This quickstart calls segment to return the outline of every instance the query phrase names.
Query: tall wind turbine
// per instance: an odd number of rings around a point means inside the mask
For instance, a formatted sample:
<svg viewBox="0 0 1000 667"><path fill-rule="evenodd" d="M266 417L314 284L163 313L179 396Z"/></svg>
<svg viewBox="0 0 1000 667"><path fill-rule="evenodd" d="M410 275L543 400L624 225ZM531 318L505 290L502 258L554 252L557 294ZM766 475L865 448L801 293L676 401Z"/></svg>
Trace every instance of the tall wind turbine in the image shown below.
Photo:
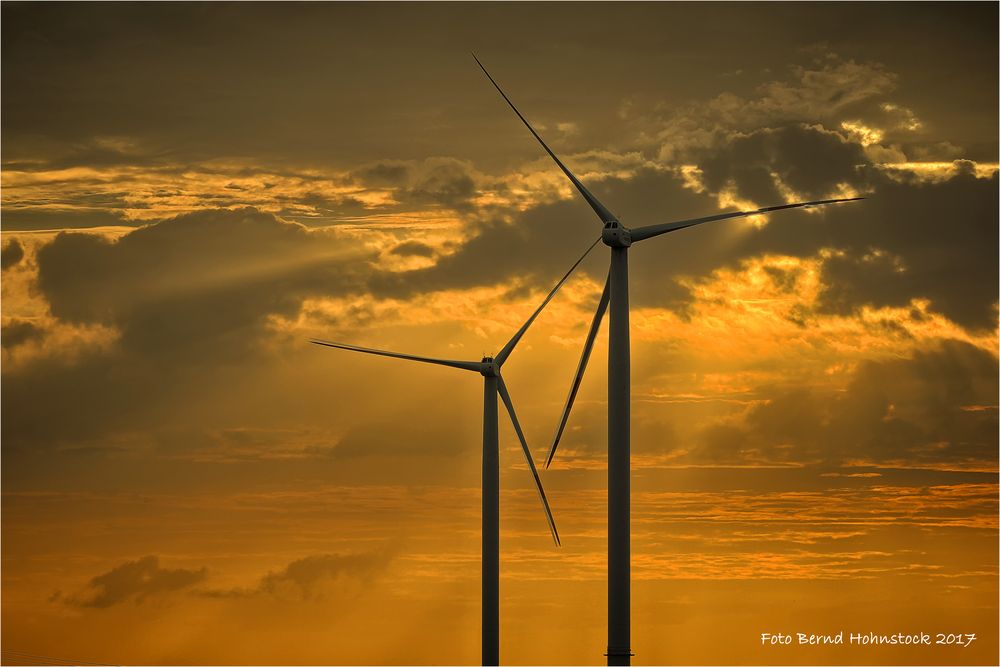
<svg viewBox="0 0 1000 667"><path fill-rule="evenodd" d="M611 250L610 268L602 296L595 314L558 428L546 462L546 468L551 463L578 390L602 319L610 303L610 320L608 363L608 630L607 665L629 665L632 654L630 646L630 359L628 281L628 248L634 243L704 223L788 209L817 206L856 200L863 198L832 199L770 206L750 211L733 212L628 229L582 184L553 152L515 106L474 54L477 63L510 107L587 202L603 223L602 240Z"/></svg>
<svg viewBox="0 0 1000 667"><path fill-rule="evenodd" d="M501 367L536 318L576 268L597 244L599 239L592 244L564 275L523 325L494 357L485 357L480 361L458 361L417 356L315 339L310 340L314 344L370 354L445 366L480 373L484 378L482 482L482 665L499 665L499 457L497 395L502 399L520 442L522 451L531 473L555 544L560 545L557 529L534 462L515 412L508 389L501 375Z"/></svg>

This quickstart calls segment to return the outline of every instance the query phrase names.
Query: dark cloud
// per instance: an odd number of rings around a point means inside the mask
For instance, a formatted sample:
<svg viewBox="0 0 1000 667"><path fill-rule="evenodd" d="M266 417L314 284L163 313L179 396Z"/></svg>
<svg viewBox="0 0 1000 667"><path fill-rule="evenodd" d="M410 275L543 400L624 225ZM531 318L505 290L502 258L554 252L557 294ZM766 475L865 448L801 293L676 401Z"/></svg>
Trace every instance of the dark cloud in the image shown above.
<svg viewBox="0 0 1000 667"><path fill-rule="evenodd" d="M0 253L0 267L5 270L18 264L23 258L25 253L22 244L16 239L12 239L4 245Z"/></svg>
<svg viewBox="0 0 1000 667"><path fill-rule="evenodd" d="M832 257L824 262L821 305L826 312L849 313L864 305L904 305L914 298L929 298L933 309L967 327L986 328L996 326L995 304L997 300L998 266L995 249L998 243L998 178L978 179L967 173L938 183L899 183L874 173L870 177L874 190L865 201L831 207L815 219L799 216L797 220L775 215L771 224L740 247L740 253L747 255L764 251L809 255L824 247L846 250L846 255Z"/></svg>
<svg viewBox="0 0 1000 667"><path fill-rule="evenodd" d="M279 195L274 197L274 201L282 207L275 213L284 219L297 222L306 226L323 226L342 219L363 216L370 214L372 209L364 202L351 196L340 196L332 198L323 193L317 192L305 192L295 195ZM231 202L219 202L221 203L243 204L238 199Z"/></svg>
<svg viewBox="0 0 1000 667"><path fill-rule="evenodd" d="M682 231L635 246L630 253L632 302L640 306L666 306L684 314L693 296L675 280L681 277L706 277L715 268L737 266L739 260L771 252L810 258L826 248L844 251L824 261L822 312L847 314L863 306L906 305L913 299L930 299L932 308L966 327L985 328L995 325L998 273L997 178L981 179L965 172L941 182L899 182L870 167L857 168L861 148L831 134L808 128L788 128L784 131L758 134L750 145L763 150L767 163L754 169L751 158L746 172L733 172L720 157L718 182L751 174L742 185L761 191L773 186L763 173L773 171L814 197L830 193L844 179L870 191L864 201L826 207L811 214L793 210L773 214L764 230L747 230L743 221L723 222ZM403 296L430 290L511 282L515 277L541 287L551 283L600 228L586 203L576 198L530 208L509 221L494 220L481 223L474 235L454 253L441 258L433 267L399 274L373 276L370 288L377 295ZM630 179L609 178L589 186L630 227L710 214L718 209L711 197L687 189L674 174L642 168ZM580 270L603 281L607 251L602 245ZM826 165L808 167L813 159Z"/></svg>
<svg viewBox="0 0 1000 667"><path fill-rule="evenodd" d="M811 138L795 149L769 154L777 162L767 167L800 184L812 197L830 193L842 179L868 191L864 201L825 207L811 216L792 211L773 214L766 228L743 236L738 243L712 258L704 250L717 247L711 240L716 231L697 229L678 233L661 242L677 272L703 276L712 268L763 253L785 253L797 256L812 256L825 248L843 251L824 260L820 308L827 313L849 314L862 306L902 306L917 298L930 299L932 308L964 326L982 329L996 326L998 266L995 250L998 244L998 180L977 178L966 170L945 181L930 182L914 180L899 182L874 169L852 170L854 145L831 140L830 146L843 153L839 168L831 157L828 167L805 170L799 167L809 162L809 151L803 148L816 138L812 131L794 136ZM753 179L740 182L746 196L762 187ZM708 241L703 248L692 247L695 239ZM741 173L728 170L725 176L740 179ZM670 243L692 253L669 250Z"/></svg>
<svg viewBox="0 0 1000 667"><path fill-rule="evenodd" d="M410 163L402 161L388 160L366 165L355 170L351 174L354 179L369 186L382 187L398 187L404 185L410 177L412 167Z"/></svg>
<svg viewBox="0 0 1000 667"><path fill-rule="evenodd" d="M516 215L512 222L499 219L488 219L469 231L474 235L463 243L456 252L440 258L434 266L404 273L373 276L369 287L376 295L401 296L432 290L512 283L514 279L525 280L541 288L548 288L600 234L600 222L582 199L572 198L530 208ZM632 180L610 179L588 185L603 201L608 202L627 224L639 225L696 215L712 208L711 199L683 187L680 179L667 173L643 168ZM607 268L607 248L599 245L580 269L603 281ZM682 291L668 283L664 286L662 276L652 288L661 300L664 288L679 296ZM711 252L704 250L693 256L707 259ZM682 265L692 261L692 253L687 253Z"/></svg>
<svg viewBox="0 0 1000 667"><path fill-rule="evenodd" d="M433 257L435 253L434 249L429 245L416 241L407 241L393 247L390 251L390 253L401 256L406 257L416 256L421 257Z"/></svg>
<svg viewBox="0 0 1000 667"><path fill-rule="evenodd" d="M336 586L367 586L384 571L395 555L395 551L389 547L376 551L344 554L318 554L293 561L280 570L267 572L255 587L223 590L204 589L199 592L206 597L238 598L267 595L279 598L304 600L321 598ZM208 575L207 569L170 569L161 567L157 556L150 555L140 559L126 562L92 579L84 589L70 597L55 593L50 600L85 608L105 608L131 601L138 604L148 599L191 588L204 583Z"/></svg>
<svg viewBox="0 0 1000 667"><path fill-rule="evenodd" d="M0 339L3 349L12 349L27 342L41 338L44 334L44 330L29 320L15 318L11 318L8 322L3 325L2 332L0 332Z"/></svg>
<svg viewBox="0 0 1000 667"><path fill-rule="evenodd" d="M787 461L839 464L858 459L882 463L904 460L911 463L991 465L996 463L998 367L996 356L967 343L949 339L928 350L915 352L911 358L864 362L853 374L844 392L830 396L808 388L760 389L760 394L770 398L752 409L739 423L713 425L704 430L696 457L718 462Z"/></svg>
<svg viewBox="0 0 1000 667"><path fill-rule="evenodd" d="M122 335L114 350L68 367L54 361L5 375L3 435L12 443L55 437L86 438L117 423L139 425L157 396L184 391L197 363L210 368L252 355L265 332L268 314L295 316L304 297L368 288L377 296L404 296L442 289L520 282L547 288L597 234L599 225L585 203L576 198L527 209L510 223L497 220L482 223L474 237L429 268L402 273L372 274L363 255L343 256L338 240L254 211L214 211L181 217L130 233L115 243L92 235L62 234L39 251L39 286L54 315L69 322L108 324ZM845 250L825 260L820 311L847 314L864 305L905 305L913 298L929 298L932 308L967 326L988 327L995 323L997 182L963 175L939 183L895 182L875 172L866 176L876 191L865 201L832 207L812 215L793 211L774 215L766 229L735 232L739 223L708 225L637 245L631 252L631 297L636 306L666 306L683 313L693 297L676 279L682 276L706 276L713 270L765 252L812 256L824 247ZM630 226L701 215L716 210L712 197L691 191L672 173L644 169L628 180L609 178L590 186ZM601 246L581 269L597 281L605 278L607 250ZM60 420L48 420L50 401L62 396L67 407ZM359 320L372 315L359 310L344 316Z"/></svg>
<svg viewBox="0 0 1000 667"><path fill-rule="evenodd" d="M251 209L232 211L210 211L179 217L136 230L114 241L94 234L62 233L38 251L38 288L56 319L73 324L104 324L120 335L111 347L82 354L71 363L57 355L3 372L3 436L5 456L32 443L53 446L68 440L84 441L119 429L148 427L149 420L167 424L176 419L176 404L188 404L193 387L201 387L220 370L263 353L259 342L268 335L267 318L275 314L295 316L305 296L326 294L335 295L360 283L358 272L370 271L365 259L371 256L343 246L333 234L308 230ZM50 419L54 410L61 418Z"/></svg>
<svg viewBox="0 0 1000 667"><path fill-rule="evenodd" d="M53 211L35 207L9 209L4 211L4 228L8 230L19 230L32 231L54 229L79 228L83 229L96 227L130 225L136 225L126 221L113 210ZM75 203L84 204L83 200ZM61 204L67 203L61 200Z"/></svg>
<svg viewBox="0 0 1000 667"><path fill-rule="evenodd" d="M410 185L402 193L405 198L415 203L437 205L460 211L470 209L472 199L477 192L476 183L471 174L471 165L465 162L448 158L433 158L426 161L416 173Z"/></svg>
<svg viewBox="0 0 1000 667"><path fill-rule="evenodd" d="M272 572L263 577L257 589L258 592L277 596L296 595L307 599L321 595L324 586L341 579L352 579L366 584L385 569L393 556L389 551L384 552L351 554L327 554L312 556L294 561L278 572Z"/></svg>
<svg viewBox="0 0 1000 667"><path fill-rule="evenodd" d="M911 359L866 363L861 366L848 386L841 404L841 413L830 422L835 438L844 442L849 434L854 437L859 454L902 458L911 456L918 460L995 462L997 454L997 417L998 369L996 356L960 341L945 341L936 348L916 352Z"/></svg>
<svg viewBox="0 0 1000 667"><path fill-rule="evenodd" d="M202 582L208 573L205 568L197 570L161 568L157 555L149 555L138 560L126 562L101 575L94 577L85 589L71 598L67 598L67 603L80 607L105 608L132 600L139 604L149 598L189 588Z"/></svg>
<svg viewBox="0 0 1000 667"><path fill-rule="evenodd" d="M843 60L823 47L811 49L815 55L812 63L806 66L792 65L793 78L789 81L779 80L766 82L757 88L759 98L752 101L750 110L771 115L778 120L825 119L875 106L872 100L893 90L897 86L898 75L879 62L857 62L851 59Z"/></svg>
<svg viewBox="0 0 1000 667"><path fill-rule="evenodd" d="M714 192L722 191L730 182L735 186L738 194L761 205L772 205L784 201L774 183L773 174L793 190L807 199L817 199L829 194L839 182L856 185L862 180L859 168L869 163L861 146L846 140L838 134L815 126L794 124L788 126L762 129L734 138L709 153L704 151L698 163L702 170L706 186Z"/></svg>
<svg viewBox="0 0 1000 667"><path fill-rule="evenodd" d="M303 297L310 294L336 294L353 284L355 272L366 269L363 255L355 252L354 261L344 261L351 253L329 234L310 232L300 225L286 223L251 208L233 211L213 210L184 215L139 229L115 240L92 234L62 233L38 251L38 285L54 316L67 322L111 324L121 331L121 347L149 359L186 359L188 363L205 356L231 360L250 353L269 314L293 315L297 311Z"/></svg>
<svg viewBox="0 0 1000 667"><path fill-rule="evenodd" d="M44 154L48 158L43 161L28 159L23 161L9 160L4 162L4 169L21 172L34 172L69 169L82 165L98 169L112 167L143 167L150 168L162 173L171 169L169 150L158 150L141 144L140 140L130 137L100 136L102 137L86 137L69 144L57 141L52 137L31 137L30 142L36 154ZM182 171L174 165L174 171Z"/></svg>
<svg viewBox="0 0 1000 667"><path fill-rule="evenodd" d="M371 584L375 578L383 572L396 554L391 548L367 552L343 554L319 554L293 561L280 570L267 573L255 587L223 590L207 590L202 593L208 597L231 598L243 598L255 596L270 596L283 599L302 600L320 599L337 587L341 593L347 587L365 587Z"/></svg>

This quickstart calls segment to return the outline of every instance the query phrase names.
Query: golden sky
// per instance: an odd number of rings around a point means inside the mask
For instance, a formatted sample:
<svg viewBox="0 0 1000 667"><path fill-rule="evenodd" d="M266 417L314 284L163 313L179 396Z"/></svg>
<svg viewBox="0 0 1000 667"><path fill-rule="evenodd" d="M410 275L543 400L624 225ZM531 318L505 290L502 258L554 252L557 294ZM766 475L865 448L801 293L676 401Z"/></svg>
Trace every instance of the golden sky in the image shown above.
<svg viewBox="0 0 1000 667"><path fill-rule="evenodd" d="M471 374L311 346L310 336L439 357L474 359L497 352L600 230L593 214L492 89L468 53L474 50L562 159L628 227L807 199L864 196L863 202L702 226L645 243L631 254L632 420L632 617L635 664L995 664L998 656L997 5L527 4L4 4L2 10L2 661L32 665L40 656L112 664L458 664L479 660L479 499L482 389ZM501 422L501 660L508 664L602 664L606 640L606 329L602 331L556 461L542 476L564 546L553 547L512 428ZM600 246L543 312L504 368L535 461L545 456L606 273L606 250ZM976 634L970 646L761 646L761 633L839 633Z"/></svg>

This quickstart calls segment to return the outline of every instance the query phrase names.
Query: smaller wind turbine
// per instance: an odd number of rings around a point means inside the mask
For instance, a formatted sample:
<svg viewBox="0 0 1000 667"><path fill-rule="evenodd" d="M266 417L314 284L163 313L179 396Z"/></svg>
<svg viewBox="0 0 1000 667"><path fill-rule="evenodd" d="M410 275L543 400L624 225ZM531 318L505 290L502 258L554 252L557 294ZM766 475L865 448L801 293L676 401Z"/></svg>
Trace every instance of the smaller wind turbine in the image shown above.
<svg viewBox="0 0 1000 667"><path fill-rule="evenodd" d="M520 442L522 451L531 473L555 544L560 545L557 529L535 465L519 422L508 390L501 374L501 367L536 318L576 268L597 244L600 238L591 245L558 282L535 311L495 357L484 356L481 361L457 361L418 356L362 347L311 338L313 344L370 354L445 366L480 373L484 378L482 488L482 665L499 665L499 454L497 393L503 401Z"/></svg>

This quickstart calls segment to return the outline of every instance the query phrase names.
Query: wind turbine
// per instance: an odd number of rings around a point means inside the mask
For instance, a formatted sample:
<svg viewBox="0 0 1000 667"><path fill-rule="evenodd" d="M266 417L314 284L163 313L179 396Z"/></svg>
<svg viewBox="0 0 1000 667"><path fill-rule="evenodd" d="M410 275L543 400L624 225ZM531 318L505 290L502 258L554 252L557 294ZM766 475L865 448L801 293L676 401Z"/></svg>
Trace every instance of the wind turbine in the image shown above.
<svg viewBox="0 0 1000 667"><path fill-rule="evenodd" d="M522 451L531 473L555 544L560 545L557 529L535 465L519 422L508 390L501 374L501 367L536 318L576 268L597 244L600 239L594 241L559 281L538 307L495 357L485 357L480 361L459 361L417 356L315 339L310 339L313 344L370 354L450 367L480 373L484 379L482 492L482 665L499 665L499 457L497 393L503 401L521 445Z"/></svg>
<svg viewBox="0 0 1000 667"><path fill-rule="evenodd" d="M629 665L632 654L630 646L630 359L628 281L628 248L634 243L704 223L802 207L810 207L857 200L861 197L812 201L765 207L750 211L733 212L628 229L582 184L553 152L515 106L475 55L476 62L510 107L587 202L603 223L602 240L611 250L610 269L546 463L546 468L550 465L563 432L579 387L602 319L610 303L610 321L608 360L608 641L606 657L608 665Z"/></svg>

